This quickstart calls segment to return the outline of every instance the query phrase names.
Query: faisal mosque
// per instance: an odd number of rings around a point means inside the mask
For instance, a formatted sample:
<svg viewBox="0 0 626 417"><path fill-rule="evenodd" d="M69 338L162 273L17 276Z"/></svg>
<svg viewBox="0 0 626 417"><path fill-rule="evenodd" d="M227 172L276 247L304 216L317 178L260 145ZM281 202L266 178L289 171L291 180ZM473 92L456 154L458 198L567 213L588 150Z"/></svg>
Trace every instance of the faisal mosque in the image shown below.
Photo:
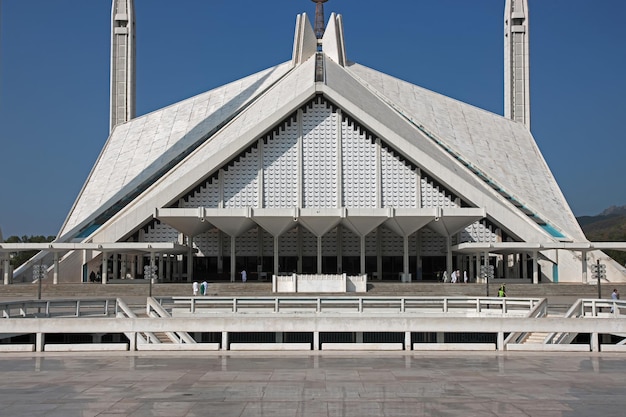
<svg viewBox="0 0 626 417"><path fill-rule="evenodd" d="M314 20L305 13L297 15L291 60L145 115L135 116L135 19L133 0L112 1L110 134L55 240L30 261L12 272L6 259L2 264L5 283L22 276L32 277L32 267L44 263L55 282L87 282L92 272L100 273L103 284L112 280L151 277L162 282L235 281L245 269L249 280L264 280L280 274L331 274L366 275L369 281L440 281L457 270L471 282L501 278L543 282L592 282L589 264L606 263L608 281L626 281L623 270L600 250L624 248L625 243L588 242L532 135L530 121L528 0L506 0L504 23L505 116L495 114L401 80L358 63L345 44L342 15L324 12L325 0L316 0Z"/></svg>

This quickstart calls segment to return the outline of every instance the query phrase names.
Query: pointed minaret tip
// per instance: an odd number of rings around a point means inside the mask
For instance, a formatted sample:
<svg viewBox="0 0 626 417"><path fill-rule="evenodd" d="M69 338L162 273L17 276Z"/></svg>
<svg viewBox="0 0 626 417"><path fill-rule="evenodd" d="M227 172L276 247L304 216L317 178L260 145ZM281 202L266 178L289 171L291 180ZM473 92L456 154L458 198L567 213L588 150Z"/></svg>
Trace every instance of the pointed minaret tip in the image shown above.
<svg viewBox="0 0 626 417"><path fill-rule="evenodd" d="M506 117L524 124L530 130L530 96L529 33L528 0L506 0L504 19L504 69L505 95L504 112Z"/></svg>
<svg viewBox="0 0 626 417"><path fill-rule="evenodd" d="M317 39L321 39L323 37L325 30L325 20L323 3L325 3L329 0L312 0L316 5L315 26L314 31Z"/></svg>
<svg viewBox="0 0 626 417"><path fill-rule="evenodd" d="M136 77L135 50L135 28L134 5L133 0L112 0L111 52L110 97L110 131L118 124L124 123L135 117L135 81Z"/></svg>

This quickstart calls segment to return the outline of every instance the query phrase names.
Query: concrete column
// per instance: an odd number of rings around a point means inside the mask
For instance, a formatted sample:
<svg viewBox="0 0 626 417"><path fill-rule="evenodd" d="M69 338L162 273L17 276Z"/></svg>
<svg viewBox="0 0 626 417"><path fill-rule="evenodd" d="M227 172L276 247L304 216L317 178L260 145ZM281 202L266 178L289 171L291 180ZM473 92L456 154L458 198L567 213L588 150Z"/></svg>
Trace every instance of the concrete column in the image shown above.
<svg viewBox="0 0 626 417"><path fill-rule="evenodd" d="M582 250L584 251L581 251L582 269L582 283L586 283L588 280L588 270L587 255L587 251Z"/></svg>
<svg viewBox="0 0 626 417"><path fill-rule="evenodd" d="M343 271L342 261L343 253L343 249L342 251L343 245L342 246L343 238L343 234L342 230L343 230L341 225L338 225L336 229L337 237L337 273L341 274Z"/></svg>
<svg viewBox="0 0 626 417"><path fill-rule="evenodd" d="M129 350L132 351L136 351L137 349L137 334L136 332L132 332L130 335L129 342Z"/></svg>
<svg viewBox="0 0 626 417"><path fill-rule="evenodd" d="M591 333L590 338L591 351L594 352L599 352L600 350L599 338L599 334L594 332L595 333Z"/></svg>
<svg viewBox="0 0 626 417"><path fill-rule="evenodd" d="M363 276L366 272L366 244L365 246L366 241L366 237L364 235L360 236L360 272Z"/></svg>
<svg viewBox="0 0 626 417"><path fill-rule="evenodd" d="M187 260L187 275L188 279L186 280L190 283L194 281L193 269L193 236L188 236L187 239L188 247L189 247L188 251Z"/></svg>
<svg viewBox="0 0 626 417"><path fill-rule="evenodd" d="M8 259L4 259L3 262L3 271L4 281L4 285L9 285L10 281L10 260Z"/></svg>
<svg viewBox="0 0 626 417"><path fill-rule="evenodd" d="M126 278L127 268L127 256L126 254L122 254L121 258L120 271L120 278Z"/></svg>
<svg viewBox="0 0 626 417"><path fill-rule="evenodd" d="M499 351L503 351L504 349L504 333L502 332L498 332L497 335L497 344L496 349Z"/></svg>
<svg viewBox="0 0 626 417"><path fill-rule="evenodd" d="M297 227L297 271L295 271L299 274L302 274L302 252L303 254L302 246L303 248L302 239L302 228L299 224Z"/></svg>
<svg viewBox="0 0 626 417"><path fill-rule="evenodd" d="M451 236L446 236L446 269L448 273L449 278L453 270L453 263L451 247Z"/></svg>
<svg viewBox="0 0 626 417"><path fill-rule="evenodd" d="M158 266L157 271L159 280L163 280L164 278L164 261L163 256L165 255L161 253L160 255L159 253Z"/></svg>
<svg viewBox="0 0 626 417"><path fill-rule="evenodd" d="M409 267L409 238L407 235L403 235L403 274L408 275L410 270Z"/></svg>
<svg viewBox="0 0 626 417"><path fill-rule="evenodd" d="M144 266L144 260L143 253L142 253L138 255L137 256L136 274L139 275L143 274Z"/></svg>
<svg viewBox="0 0 626 417"><path fill-rule="evenodd" d="M510 254L504 254L502 255L503 259L502 264L503 262L503 275L505 279L508 278L509 278L509 260Z"/></svg>
<svg viewBox="0 0 626 417"><path fill-rule="evenodd" d="M136 278L137 274L136 273L137 269L136 268L136 259L137 259L136 255L131 255L130 267L131 275L132 279Z"/></svg>
<svg viewBox="0 0 626 417"><path fill-rule="evenodd" d="M111 279L115 279L120 278L118 275L118 254L114 252L113 257L112 270Z"/></svg>
<svg viewBox="0 0 626 417"><path fill-rule="evenodd" d="M38 352L43 352L44 348L44 334L42 333L36 333L35 344L35 351Z"/></svg>
<svg viewBox="0 0 626 417"><path fill-rule="evenodd" d="M377 278L378 280L382 280L383 273L382 268L382 231L380 227L376 229L377 237L377 241L376 245L377 255L376 253L377 259L377 274L378 274Z"/></svg>
<svg viewBox="0 0 626 417"><path fill-rule="evenodd" d="M363 343L363 332L356 332L355 337L355 342L361 344Z"/></svg>
<svg viewBox="0 0 626 417"><path fill-rule="evenodd" d="M54 285L58 284L59 272L59 254L58 252L54 252L53 271L53 285Z"/></svg>
<svg viewBox="0 0 626 417"><path fill-rule="evenodd" d="M405 332L404 349L407 350L411 350L412 346L411 345L411 332Z"/></svg>
<svg viewBox="0 0 626 417"><path fill-rule="evenodd" d="M274 255L274 275L278 275L279 271L279 236L274 236L274 251L273 249Z"/></svg>
<svg viewBox="0 0 626 417"><path fill-rule="evenodd" d="M283 343L283 332L277 332L275 333L276 343Z"/></svg>
<svg viewBox="0 0 626 417"><path fill-rule="evenodd" d="M533 251L532 255L533 271L532 280L533 284L538 284L539 282L538 260L538 255L539 255L538 251Z"/></svg>
<svg viewBox="0 0 626 417"><path fill-rule="evenodd" d="M318 274L322 274L322 236L318 236L317 239L317 272Z"/></svg>
<svg viewBox="0 0 626 417"><path fill-rule="evenodd" d="M415 235L416 243L416 275L415 280L420 281L424 280L423 279L423 270L422 272L423 263L421 255L421 248L422 244L420 232L419 234L419 230Z"/></svg>
<svg viewBox="0 0 626 417"><path fill-rule="evenodd" d="M230 270L231 268L230 277L230 281L235 283L236 277L236 238L235 236L231 236L231 249Z"/></svg>
<svg viewBox="0 0 626 417"><path fill-rule="evenodd" d="M102 280L102 284L107 284L108 276L108 253L106 252L102 252L102 276L101 274Z"/></svg>
<svg viewBox="0 0 626 417"><path fill-rule="evenodd" d="M476 253L478 254L475 254L475 274L477 284L479 281L480 283L480 263L481 257L480 253Z"/></svg>
<svg viewBox="0 0 626 417"><path fill-rule="evenodd" d="M224 331L222 332L221 349L222 350L228 350L229 343L228 342L228 332Z"/></svg>
<svg viewBox="0 0 626 417"><path fill-rule="evenodd" d="M314 331L313 334L313 349L314 351L318 351L320 348L319 337L319 333L318 331Z"/></svg>
<svg viewBox="0 0 626 417"><path fill-rule="evenodd" d="M150 267L152 268L156 265L155 260L156 255L154 252L150 252ZM151 277L151 284L154 284L155 282Z"/></svg>
<svg viewBox="0 0 626 417"><path fill-rule="evenodd" d="M445 333L441 332L437 332L436 335L436 343L442 344L440 343L445 343Z"/></svg>
<svg viewBox="0 0 626 417"><path fill-rule="evenodd" d="M165 267L166 273L166 279L167 281L171 281L172 279L172 256L169 254L167 254L166 257L166 263Z"/></svg>

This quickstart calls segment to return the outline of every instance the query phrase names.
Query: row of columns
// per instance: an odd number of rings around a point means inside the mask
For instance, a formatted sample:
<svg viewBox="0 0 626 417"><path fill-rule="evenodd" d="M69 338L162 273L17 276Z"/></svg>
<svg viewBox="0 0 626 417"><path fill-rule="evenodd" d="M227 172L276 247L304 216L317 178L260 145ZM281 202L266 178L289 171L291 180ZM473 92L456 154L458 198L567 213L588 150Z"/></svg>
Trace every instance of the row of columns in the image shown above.
<svg viewBox="0 0 626 417"><path fill-rule="evenodd" d="M122 254L122 259L118 261L118 253L113 253L113 259L109 260L111 253L106 251L102 253L102 283L106 284L109 279L126 278L125 273L130 273L130 279L134 279L139 274L143 274L144 270L144 255L134 255ZM154 252L150 252L149 266L156 267L157 274L157 278L161 280L165 279L169 281L174 277L178 277L178 280L182 280L182 261L178 255L162 254L158 254ZM188 256L187 259L188 280L192 281L193 277L188 274L193 271L193 256ZM108 272L110 263L112 267L113 276L109 276ZM118 270L120 275L118 277Z"/></svg>

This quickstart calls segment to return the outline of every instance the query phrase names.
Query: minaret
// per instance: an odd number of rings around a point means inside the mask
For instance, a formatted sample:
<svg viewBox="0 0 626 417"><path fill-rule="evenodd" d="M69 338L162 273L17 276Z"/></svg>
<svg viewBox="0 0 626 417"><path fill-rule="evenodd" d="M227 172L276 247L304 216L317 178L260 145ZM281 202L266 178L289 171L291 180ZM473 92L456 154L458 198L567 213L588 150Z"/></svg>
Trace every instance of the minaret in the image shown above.
<svg viewBox="0 0 626 417"><path fill-rule="evenodd" d="M528 0L506 0L504 20L504 56L505 72L504 76L505 86L505 106L504 113L506 117L524 124L530 130L529 55L529 35Z"/></svg>
<svg viewBox="0 0 626 417"><path fill-rule="evenodd" d="M112 131L115 125L126 122L135 117L135 93L136 89L135 82L136 77L135 66L135 24L133 0L112 0L111 61L110 122L110 131Z"/></svg>
<svg viewBox="0 0 626 417"><path fill-rule="evenodd" d="M315 24L314 31L318 39L322 39L325 29L325 24L324 9L323 4L329 0L311 0L316 3L316 9Z"/></svg>

